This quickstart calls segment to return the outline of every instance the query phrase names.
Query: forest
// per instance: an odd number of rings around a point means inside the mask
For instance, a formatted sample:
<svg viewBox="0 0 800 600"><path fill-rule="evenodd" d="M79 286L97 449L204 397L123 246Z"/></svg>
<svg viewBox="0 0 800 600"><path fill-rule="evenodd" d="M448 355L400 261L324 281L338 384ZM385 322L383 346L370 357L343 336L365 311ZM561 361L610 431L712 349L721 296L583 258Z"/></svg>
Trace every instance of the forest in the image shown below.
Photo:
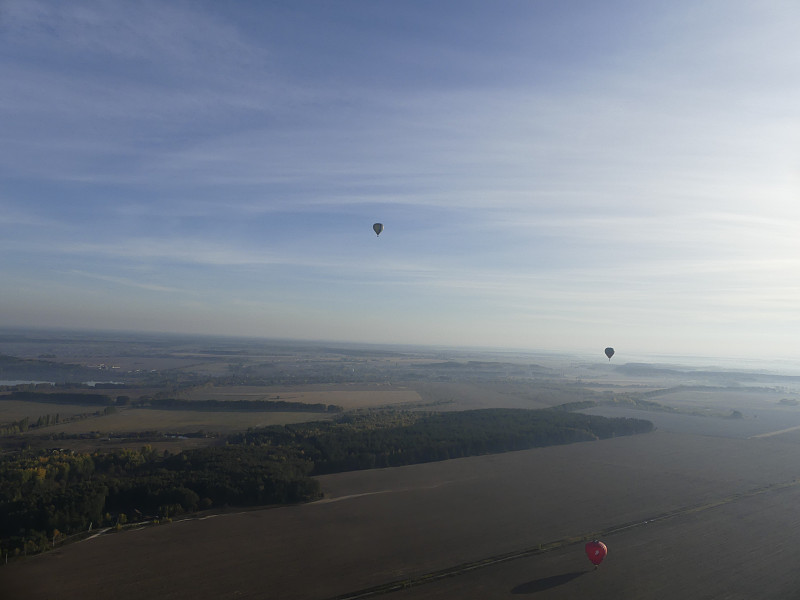
<svg viewBox="0 0 800 600"><path fill-rule="evenodd" d="M109 396L100 394L76 392L64 392L60 391L54 392L26 391L15 390L10 393L0 395L0 400L11 400L31 402L38 402L60 404L72 404L96 406L109 406L115 403Z"/></svg>
<svg viewBox="0 0 800 600"><path fill-rule="evenodd" d="M462 457L521 450L537 447L586 441L649 432L653 427L651 422L639 419L611 418L592 416L555 409L526 410L522 409L481 409L455 412L369 412L348 414L333 422L304 423L253 429L230 437L232 443L271 447L291 448L313 462L315 475L353 470L400 466Z"/></svg>
<svg viewBox="0 0 800 600"><path fill-rule="evenodd" d="M179 515L205 509L305 502L322 497L315 475L342 471L404 465L650 432L654 426L646 420L590 416L561 410L486 409L444 413L401 411L368 411L343 414L336 420L258 428L229 436L224 445L188 450L178 454L160 453L149 447L103 453L79 453L58 449L43 451L26 450L0 458L0 551L13 555L41 552L70 536L99 527L120 528L129 522L162 522Z"/></svg>
<svg viewBox="0 0 800 600"><path fill-rule="evenodd" d="M62 538L95 527L120 527L128 522L143 521L162 521L184 513L215 507L281 504L313 500L320 496L318 483L309 476L311 465L308 461L293 457L282 449L230 446L201 448L174 455L158 453L146 446L139 450L124 450L108 453L79 454L68 451L28 452L3 457L0 467L0 547L5 552L16 554L42 551Z"/></svg>
<svg viewBox="0 0 800 600"><path fill-rule="evenodd" d="M342 407L335 405L328 405L320 403L313 403L295 402L280 400L191 400L169 399L151 399L146 403L137 403L133 405L165 410L222 411L240 410L249 411L294 412L343 412Z"/></svg>
<svg viewBox="0 0 800 600"><path fill-rule="evenodd" d="M342 407L317 403L294 402L282 400L185 400L170 398L158 398L144 397L133 401L127 396L118 396L114 399L107 395L88 392L40 391L31 391L15 389L9 393L0 394L0 400L96 406L112 406L116 405L163 410L224 411L236 410L280 412L292 411L297 412L342 412Z"/></svg>

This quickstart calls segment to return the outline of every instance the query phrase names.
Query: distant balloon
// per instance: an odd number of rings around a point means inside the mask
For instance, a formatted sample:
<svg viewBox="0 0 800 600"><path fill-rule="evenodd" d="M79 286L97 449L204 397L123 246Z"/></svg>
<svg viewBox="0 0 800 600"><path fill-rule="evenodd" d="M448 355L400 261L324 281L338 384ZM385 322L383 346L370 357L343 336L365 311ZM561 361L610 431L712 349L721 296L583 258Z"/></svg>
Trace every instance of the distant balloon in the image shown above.
<svg viewBox="0 0 800 600"><path fill-rule="evenodd" d="M608 357L609 361L610 361L615 352L614 348L610 347L606 347L608 348L605 348L605 355Z"/></svg>
<svg viewBox="0 0 800 600"><path fill-rule="evenodd" d="M589 560L595 565L595 569L601 563L606 556L608 552L606 545L598 540L594 540L585 544L585 551Z"/></svg>
<svg viewBox="0 0 800 600"><path fill-rule="evenodd" d="M378 237L382 231L383 231L384 227L382 223L376 223L373 225L373 229Z"/></svg>

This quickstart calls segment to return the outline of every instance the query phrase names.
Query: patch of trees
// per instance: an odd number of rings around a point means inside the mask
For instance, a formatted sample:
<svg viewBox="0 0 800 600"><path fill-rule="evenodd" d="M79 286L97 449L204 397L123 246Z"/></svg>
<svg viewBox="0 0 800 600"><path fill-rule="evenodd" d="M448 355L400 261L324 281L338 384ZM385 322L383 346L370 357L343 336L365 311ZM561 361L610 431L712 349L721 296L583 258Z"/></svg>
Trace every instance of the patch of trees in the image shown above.
<svg viewBox="0 0 800 600"><path fill-rule="evenodd" d="M112 406L105 406L102 411L96 411L93 413L88 413L74 414L69 416L63 417L59 413L42 415L35 418L28 417L9 423L0 424L0 437L4 436L15 435L33 430L95 417L106 416L116 413L117 409Z"/></svg>
<svg viewBox="0 0 800 600"><path fill-rule="evenodd" d="M553 407L553 410L557 410L569 412L574 411L582 410L590 408L597 406L597 402L590 400L584 401L578 401L565 403L555 407Z"/></svg>
<svg viewBox="0 0 800 600"><path fill-rule="evenodd" d="M353 416L347 415L336 422L321 422L259 428L230 437L232 442L260 446L294 448L313 461L315 474L321 474L362 469L398 466L470 456L519 450L649 432L654 428L650 421L626 418L610 418L567 412L563 410L484 409L444 413L390 413L388 417L373 413Z"/></svg>
<svg viewBox="0 0 800 600"><path fill-rule="evenodd" d="M606 392L607 397L603 401L604 404L610 404L623 407L653 412L665 412L676 413L680 412L677 408L666 405L650 400L643 399L646 397L652 397L656 395L650 392L643 394L613 394L610 392Z"/></svg>
<svg viewBox="0 0 800 600"><path fill-rule="evenodd" d="M254 411L277 412L309 412L336 413L344 411L341 406L316 403L291 402L278 400L274 401L264 400L192 400L170 399L150 399L148 403L149 407L154 409L171 410L218 411Z"/></svg>
<svg viewBox="0 0 800 600"><path fill-rule="evenodd" d="M404 465L650 432L654 424L640 419L599 417L560 410L489 409L458 412L368 411L343 415L336 420L260 428L229 436L226 445L187 450L179 454L159 453L146 446L139 450L119 450L107 453L79 454L62 450L38 451L28 450L0 457L0 548L16 554L43 550L58 537L84 531L93 526L117 526L126 522L168 518L188 512L228 505L257 505L300 502L320 498L320 485L311 475L351 470Z"/></svg>
<svg viewBox="0 0 800 600"><path fill-rule="evenodd" d="M115 403L108 395L91 393L71 392L48 392L26 391L13 391L12 393L0 395L0 400L11 400L33 402L40 402L60 404L86 405L97 406L109 406Z"/></svg>
<svg viewBox="0 0 800 600"><path fill-rule="evenodd" d="M320 497L319 483L308 476L312 466L307 460L284 450L265 447L228 446L189 450L177 455L160 454L147 446L139 450L123 450L105 454L77 454L65 451L26 452L0 459L0 548L11 555L42 550L57 537L85 531L90 528L155 518L162 519L204 508L228 505L259 505L307 501Z"/></svg>
<svg viewBox="0 0 800 600"><path fill-rule="evenodd" d="M57 424L61 421L59 413L54 415L49 414L47 415L39 416L35 421L27 417L17 421L0 425L0 436L5 435L10 435L27 432L29 429L46 427Z"/></svg>
<svg viewBox="0 0 800 600"><path fill-rule="evenodd" d="M5 435L12 435L27 432L30 426L29 419L28 417L24 417L23 419L0 425L0 436Z"/></svg>

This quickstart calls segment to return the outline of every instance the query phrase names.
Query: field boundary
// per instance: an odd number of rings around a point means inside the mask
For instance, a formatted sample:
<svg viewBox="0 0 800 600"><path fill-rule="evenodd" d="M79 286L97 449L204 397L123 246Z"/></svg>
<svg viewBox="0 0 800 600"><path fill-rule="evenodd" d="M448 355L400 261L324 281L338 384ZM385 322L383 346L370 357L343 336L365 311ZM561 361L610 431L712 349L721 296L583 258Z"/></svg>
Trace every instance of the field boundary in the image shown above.
<svg viewBox="0 0 800 600"><path fill-rule="evenodd" d="M753 435L746 439L753 439L771 437L798 430L800 430L800 425L792 427L775 431L769 432Z"/></svg>
<svg viewBox="0 0 800 600"><path fill-rule="evenodd" d="M748 498L767 493L799 486L800 481L795 478L791 481L766 485L720 499L679 508L649 518L616 525L597 531L546 542L536 546L459 564L419 575L342 594L330 598L327 600L361 600L431 583L443 579L458 576L479 569L510 561L546 553L555 550L583 543L592 539L605 538L630 529L682 516L709 511Z"/></svg>

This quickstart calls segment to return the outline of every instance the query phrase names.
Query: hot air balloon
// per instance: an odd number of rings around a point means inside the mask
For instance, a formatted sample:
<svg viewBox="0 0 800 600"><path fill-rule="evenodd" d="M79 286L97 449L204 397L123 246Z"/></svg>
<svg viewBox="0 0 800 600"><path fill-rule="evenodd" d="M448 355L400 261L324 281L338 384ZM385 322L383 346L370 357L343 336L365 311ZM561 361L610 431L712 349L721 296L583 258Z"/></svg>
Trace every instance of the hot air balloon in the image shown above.
<svg viewBox="0 0 800 600"><path fill-rule="evenodd" d="M378 237L382 231L383 231L384 227L382 223L376 223L373 225L373 229Z"/></svg>
<svg viewBox="0 0 800 600"><path fill-rule="evenodd" d="M605 355L608 357L609 361L610 361L615 352L613 347L608 347L606 348L605 349Z"/></svg>
<svg viewBox="0 0 800 600"><path fill-rule="evenodd" d="M606 556L608 552L606 545L598 540L594 540L585 544L585 551L590 561L594 564L596 569Z"/></svg>

